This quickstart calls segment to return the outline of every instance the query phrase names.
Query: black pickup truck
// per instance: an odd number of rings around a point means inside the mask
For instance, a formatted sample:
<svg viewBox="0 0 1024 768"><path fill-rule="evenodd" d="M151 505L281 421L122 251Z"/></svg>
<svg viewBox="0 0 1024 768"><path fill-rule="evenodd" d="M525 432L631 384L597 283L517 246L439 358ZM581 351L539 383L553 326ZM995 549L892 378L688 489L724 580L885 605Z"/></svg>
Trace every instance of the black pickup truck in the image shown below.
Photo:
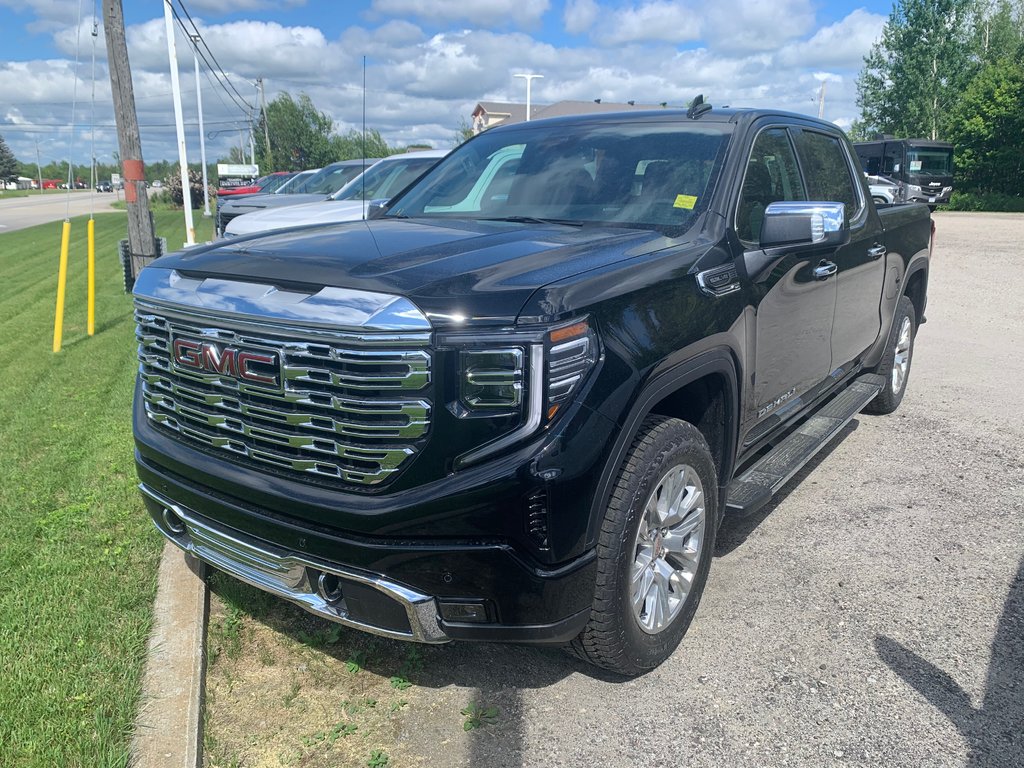
<svg viewBox="0 0 1024 768"><path fill-rule="evenodd" d="M876 210L849 142L833 124L775 111L712 109L698 100L689 110L579 116L494 128L470 140L363 222L302 228L225 242L163 257L142 272L135 287L140 366L134 408L137 467L146 504L159 530L174 543L224 571L340 623L394 638L437 643L453 639L565 644L586 660L623 674L640 674L671 655L691 621L706 583L722 516L748 514L762 505L858 412L891 413L905 394L916 330L924 320L932 226L926 206L912 204Z"/></svg>

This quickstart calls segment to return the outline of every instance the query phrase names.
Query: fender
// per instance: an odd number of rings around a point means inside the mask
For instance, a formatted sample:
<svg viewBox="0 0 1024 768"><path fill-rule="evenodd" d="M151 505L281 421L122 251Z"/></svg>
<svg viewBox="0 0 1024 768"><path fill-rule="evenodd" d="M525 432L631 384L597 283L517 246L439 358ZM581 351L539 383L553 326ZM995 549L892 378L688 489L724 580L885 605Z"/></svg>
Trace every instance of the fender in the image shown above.
<svg viewBox="0 0 1024 768"><path fill-rule="evenodd" d="M882 325L877 339L863 356L864 368L871 368L876 365L883 356L898 306L898 299L906 294L906 289L914 275L924 271L925 293L922 299L922 304L927 305L927 284L930 262L928 249L924 249L918 252L911 257L905 271L899 278L899 290L891 301L891 306L885 306ZM889 303L883 294L883 305Z"/></svg>
<svg viewBox="0 0 1024 768"><path fill-rule="evenodd" d="M733 472L736 456L739 422L739 389L738 363L735 353L728 347L723 346L710 349L653 376L644 383L625 419L602 470L593 499L586 539L589 547L595 543L615 479L642 421L658 402L690 383L711 374L722 374L726 382L726 433L723 461L723 470L719 479L719 500L723 510L726 499L725 493Z"/></svg>

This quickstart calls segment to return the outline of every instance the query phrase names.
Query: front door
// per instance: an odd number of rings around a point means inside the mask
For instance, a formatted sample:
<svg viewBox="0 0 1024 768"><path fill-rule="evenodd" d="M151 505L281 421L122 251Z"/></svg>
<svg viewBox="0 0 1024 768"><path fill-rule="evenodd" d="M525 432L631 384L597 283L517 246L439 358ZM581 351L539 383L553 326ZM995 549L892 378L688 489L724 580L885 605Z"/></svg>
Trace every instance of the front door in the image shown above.
<svg viewBox="0 0 1024 768"><path fill-rule="evenodd" d="M880 308L885 269L885 247L880 221L867 203L862 186L854 181L852 162L844 143L838 136L809 129L793 129L792 134L808 194L813 201L844 202L851 235L849 243L828 256L828 260L837 266L835 278L837 294L836 306L832 329L831 354L832 366L837 376L850 370L859 357L875 342L881 327Z"/></svg>
<svg viewBox="0 0 1024 768"><path fill-rule="evenodd" d="M750 437L743 442L751 442L769 429L779 413L799 406L804 396L828 378L831 369L831 343L833 316L836 308L836 281L816 279L812 272L829 253L805 252L798 254L786 254L767 274L752 282L750 301L755 310L752 395L746 404L743 431ZM765 207L774 201L803 201L808 199L788 130L780 127L763 129L755 139L745 172L735 218L736 233L746 250L757 249Z"/></svg>

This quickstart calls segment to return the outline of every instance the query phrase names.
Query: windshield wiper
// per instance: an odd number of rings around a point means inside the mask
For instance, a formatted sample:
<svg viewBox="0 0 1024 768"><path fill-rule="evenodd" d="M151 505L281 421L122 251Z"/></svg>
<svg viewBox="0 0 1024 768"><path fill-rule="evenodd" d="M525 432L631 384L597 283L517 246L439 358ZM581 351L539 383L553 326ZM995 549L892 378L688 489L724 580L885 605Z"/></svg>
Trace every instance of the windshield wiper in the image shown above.
<svg viewBox="0 0 1024 768"><path fill-rule="evenodd" d="M499 221L517 223L549 224L582 227L586 222L578 220L563 219L545 218L518 215L516 216L494 217L480 217L476 220L489 221Z"/></svg>

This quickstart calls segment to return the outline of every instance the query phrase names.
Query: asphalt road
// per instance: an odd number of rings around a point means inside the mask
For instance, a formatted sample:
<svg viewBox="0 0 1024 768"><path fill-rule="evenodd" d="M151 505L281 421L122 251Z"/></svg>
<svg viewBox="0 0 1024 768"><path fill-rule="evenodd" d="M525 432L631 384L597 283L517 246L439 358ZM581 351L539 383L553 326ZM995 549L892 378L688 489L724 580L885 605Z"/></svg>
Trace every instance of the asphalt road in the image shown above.
<svg viewBox="0 0 1024 768"><path fill-rule="evenodd" d="M63 221L69 208L66 194L49 193L42 195L34 195L5 199L0 199L0 233L8 232L49 222ZM83 190L71 192L70 209L70 217L78 216L94 212L111 211L110 204L119 198L115 193L98 193Z"/></svg>
<svg viewBox="0 0 1024 768"><path fill-rule="evenodd" d="M1024 425L1018 399L1024 380L1024 250L1024 215L940 214L927 317L917 340L908 392L899 411L888 417L861 415L754 520L724 523L703 604L677 653L660 668L632 682L612 679L556 651L506 646L453 644L427 654L428 666L408 693L410 707L398 742L391 751L395 764L503 768L526 766L979 766L1024 767ZM497 724L465 733L451 715L472 702L501 708Z"/></svg>

